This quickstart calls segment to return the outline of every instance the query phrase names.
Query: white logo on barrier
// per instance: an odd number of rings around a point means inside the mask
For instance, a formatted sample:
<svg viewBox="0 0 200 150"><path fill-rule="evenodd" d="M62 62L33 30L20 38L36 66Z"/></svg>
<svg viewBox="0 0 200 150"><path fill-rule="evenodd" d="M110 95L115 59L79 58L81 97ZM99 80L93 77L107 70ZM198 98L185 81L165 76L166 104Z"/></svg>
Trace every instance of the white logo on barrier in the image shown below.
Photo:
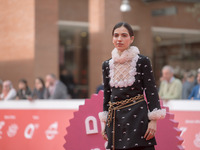
<svg viewBox="0 0 200 150"><path fill-rule="evenodd" d="M13 137L17 134L18 126L17 124L11 124L8 128L8 129L7 133L8 137Z"/></svg>
<svg viewBox="0 0 200 150"><path fill-rule="evenodd" d="M32 118L34 120L39 120L40 117L37 115L33 115Z"/></svg>
<svg viewBox="0 0 200 150"><path fill-rule="evenodd" d="M14 115L4 115L4 119L7 120L12 120L16 119L16 116Z"/></svg>
<svg viewBox="0 0 200 150"><path fill-rule="evenodd" d="M200 133L199 133L195 135L194 145L199 148L200 148Z"/></svg>
<svg viewBox="0 0 200 150"><path fill-rule="evenodd" d="M90 149L93 150L102 150L98 148L93 148L95 149Z"/></svg>
<svg viewBox="0 0 200 150"><path fill-rule="evenodd" d="M5 121L0 121L0 140L2 137L2 133L3 135L2 129L5 124Z"/></svg>
<svg viewBox="0 0 200 150"><path fill-rule="evenodd" d="M86 134L93 134L98 133L97 121L95 117L91 116L88 116L85 120ZM90 121L92 123L93 129L90 128Z"/></svg>
<svg viewBox="0 0 200 150"><path fill-rule="evenodd" d="M30 139L32 139L35 129L38 129L39 128L39 124L34 124L30 123L30 125L29 123L25 129L24 134L25 138Z"/></svg>
<svg viewBox="0 0 200 150"><path fill-rule="evenodd" d="M180 135L181 136L187 131L187 127L180 127L181 132L182 131Z"/></svg>
<svg viewBox="0 0 200 150"><path fill-rule="evenodd" d="M58 122L54 122L56 123L51 124L48 128L45 133L46 134L46 138L49 140L50 140L54 139L56 134L58 134Z"/></svg>

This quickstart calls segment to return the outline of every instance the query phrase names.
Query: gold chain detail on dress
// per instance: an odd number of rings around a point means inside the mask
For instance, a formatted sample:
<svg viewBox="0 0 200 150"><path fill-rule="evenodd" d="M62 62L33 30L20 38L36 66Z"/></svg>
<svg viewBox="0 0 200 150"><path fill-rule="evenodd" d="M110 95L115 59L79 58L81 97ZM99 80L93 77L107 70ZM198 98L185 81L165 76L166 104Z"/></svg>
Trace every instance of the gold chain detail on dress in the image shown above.
<svg viewBox="0 0 200 150"><path fill-rule="evenodd" d="M136 104L140 102L144 101L144 97L143 95L139 95L134 97L133 97L129 99L124 100L116 102L113 102L113 103L109 101L108 117L107 122L107 126L110 127L110 123L112 122L113 119L113 150L115 149L115 114L116 110L122 109ZM130 105L127 105L128 104ZM114 106L115 105L117 106Z"/></svg>
<svg viewBox="0 0 200 150"><path fill-rule="evenodd" d="M110 126L111 121L112 123L112 116L114 108L115 108L114 105L116 105L119 107L123 106L129 103L134 102L135 104L136 100L138 100L144 98L144 96L143 95L139 95L134 97L133 97L129 99L124 100L116 102L113 102L109 101L109 103L108 115L107 124L109 128ZM119 104L120 106L118 106Z"/></svg>

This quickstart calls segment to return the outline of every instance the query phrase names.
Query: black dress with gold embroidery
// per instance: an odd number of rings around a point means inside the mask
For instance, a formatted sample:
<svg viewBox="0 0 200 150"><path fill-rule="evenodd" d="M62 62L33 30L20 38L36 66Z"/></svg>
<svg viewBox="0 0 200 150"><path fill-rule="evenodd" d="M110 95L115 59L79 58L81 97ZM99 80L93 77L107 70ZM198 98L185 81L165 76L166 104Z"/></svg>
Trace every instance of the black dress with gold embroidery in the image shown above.
<svg viewBox="0 0 200 150"><path fill-rule="evenodd" d="M144 137L146 131L148 126L148 122L150 121L148 117L148 113L155 111L159 111L161 109L159 99L158 93L156 87L152 69L149 58L139 54L137 54L138 59L135 63L135 71L133 68L134 73L132 72L135 75L130 78L134 78L132 85L128 84L124 84L117 86L111 85L116 83L111 81L113 77L112 74L116 72L116 70L113 70L112 62L111 64L112 59L105 61L102 66L103 73L104 93L104 97L103 110L108 112L109 105L109 101L114 102L120 101L134 97L138 95L141 95L145 93L147 101L143 101L135 105L116 111L115 126L115 149L125 149L143 146L149 146L156 145L156 141L155 138L147 141ZM113 144L113 125L111 122L110 127L106 126L106 133L108 137L108 144L107 148L112 150ZM123 71L126 70L121 70L123 76Z"/></svg>

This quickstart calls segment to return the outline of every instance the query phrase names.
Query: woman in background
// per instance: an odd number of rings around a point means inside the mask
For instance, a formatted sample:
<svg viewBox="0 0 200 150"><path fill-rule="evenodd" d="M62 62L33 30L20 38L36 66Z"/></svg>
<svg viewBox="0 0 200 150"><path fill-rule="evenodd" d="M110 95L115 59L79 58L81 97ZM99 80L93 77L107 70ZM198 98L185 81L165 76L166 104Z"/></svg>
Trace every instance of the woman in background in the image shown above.
<svg viewBox="0 0 200 150"><path fill-rule="evenodd" d="M3 89L1 94L0 95L0 100L14 100L16 97L17 92L16 91L13 87L12 82L9 80L7 80L3 82Z"/></svg>
<svg viewBox="0 0 200 150"><path fill-rule="evenodd" d="M33 91L32 98L35 99L44 99L45 86L44 81L42 78L38 77L35 79L35 87Z"/></svg>
<svg viewBox="0 0 200 150"><path fill-rule="evenodd" d="M21 100L27 100L25 99L31 100L32 98L32 93L30 89L26 80L25 79L21 79L20 81L19 79L18 86L19 91L18 89L17 94L17 95L16 99Z"/></svg>

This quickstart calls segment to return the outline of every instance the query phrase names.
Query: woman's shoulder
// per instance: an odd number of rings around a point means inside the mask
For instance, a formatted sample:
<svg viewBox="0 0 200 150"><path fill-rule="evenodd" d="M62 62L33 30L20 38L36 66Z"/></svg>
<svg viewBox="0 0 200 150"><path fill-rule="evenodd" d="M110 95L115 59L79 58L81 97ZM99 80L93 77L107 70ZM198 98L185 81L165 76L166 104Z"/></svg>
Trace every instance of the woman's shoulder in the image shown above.
<svg viewBox="0 0 200 150"><path fill-rule="evenodd" d="M147 65L151 63L149 57L139 54L138 53L139 59L138 57L138 62L139 62L143 65Z"/></svg>
<svg viewBox="0 0 200 150"><path fill-rule="evenodd" d="M138 54L140 60L149 60L149 58L148 57L141 54Z"/></svg>
<svg viewBox="0 0 200 150"><path fill-rule="evenodd" d="M102 63L102 68L105 68L109 66L109 62L111 59L111 58L107 60Z"/></svg>

